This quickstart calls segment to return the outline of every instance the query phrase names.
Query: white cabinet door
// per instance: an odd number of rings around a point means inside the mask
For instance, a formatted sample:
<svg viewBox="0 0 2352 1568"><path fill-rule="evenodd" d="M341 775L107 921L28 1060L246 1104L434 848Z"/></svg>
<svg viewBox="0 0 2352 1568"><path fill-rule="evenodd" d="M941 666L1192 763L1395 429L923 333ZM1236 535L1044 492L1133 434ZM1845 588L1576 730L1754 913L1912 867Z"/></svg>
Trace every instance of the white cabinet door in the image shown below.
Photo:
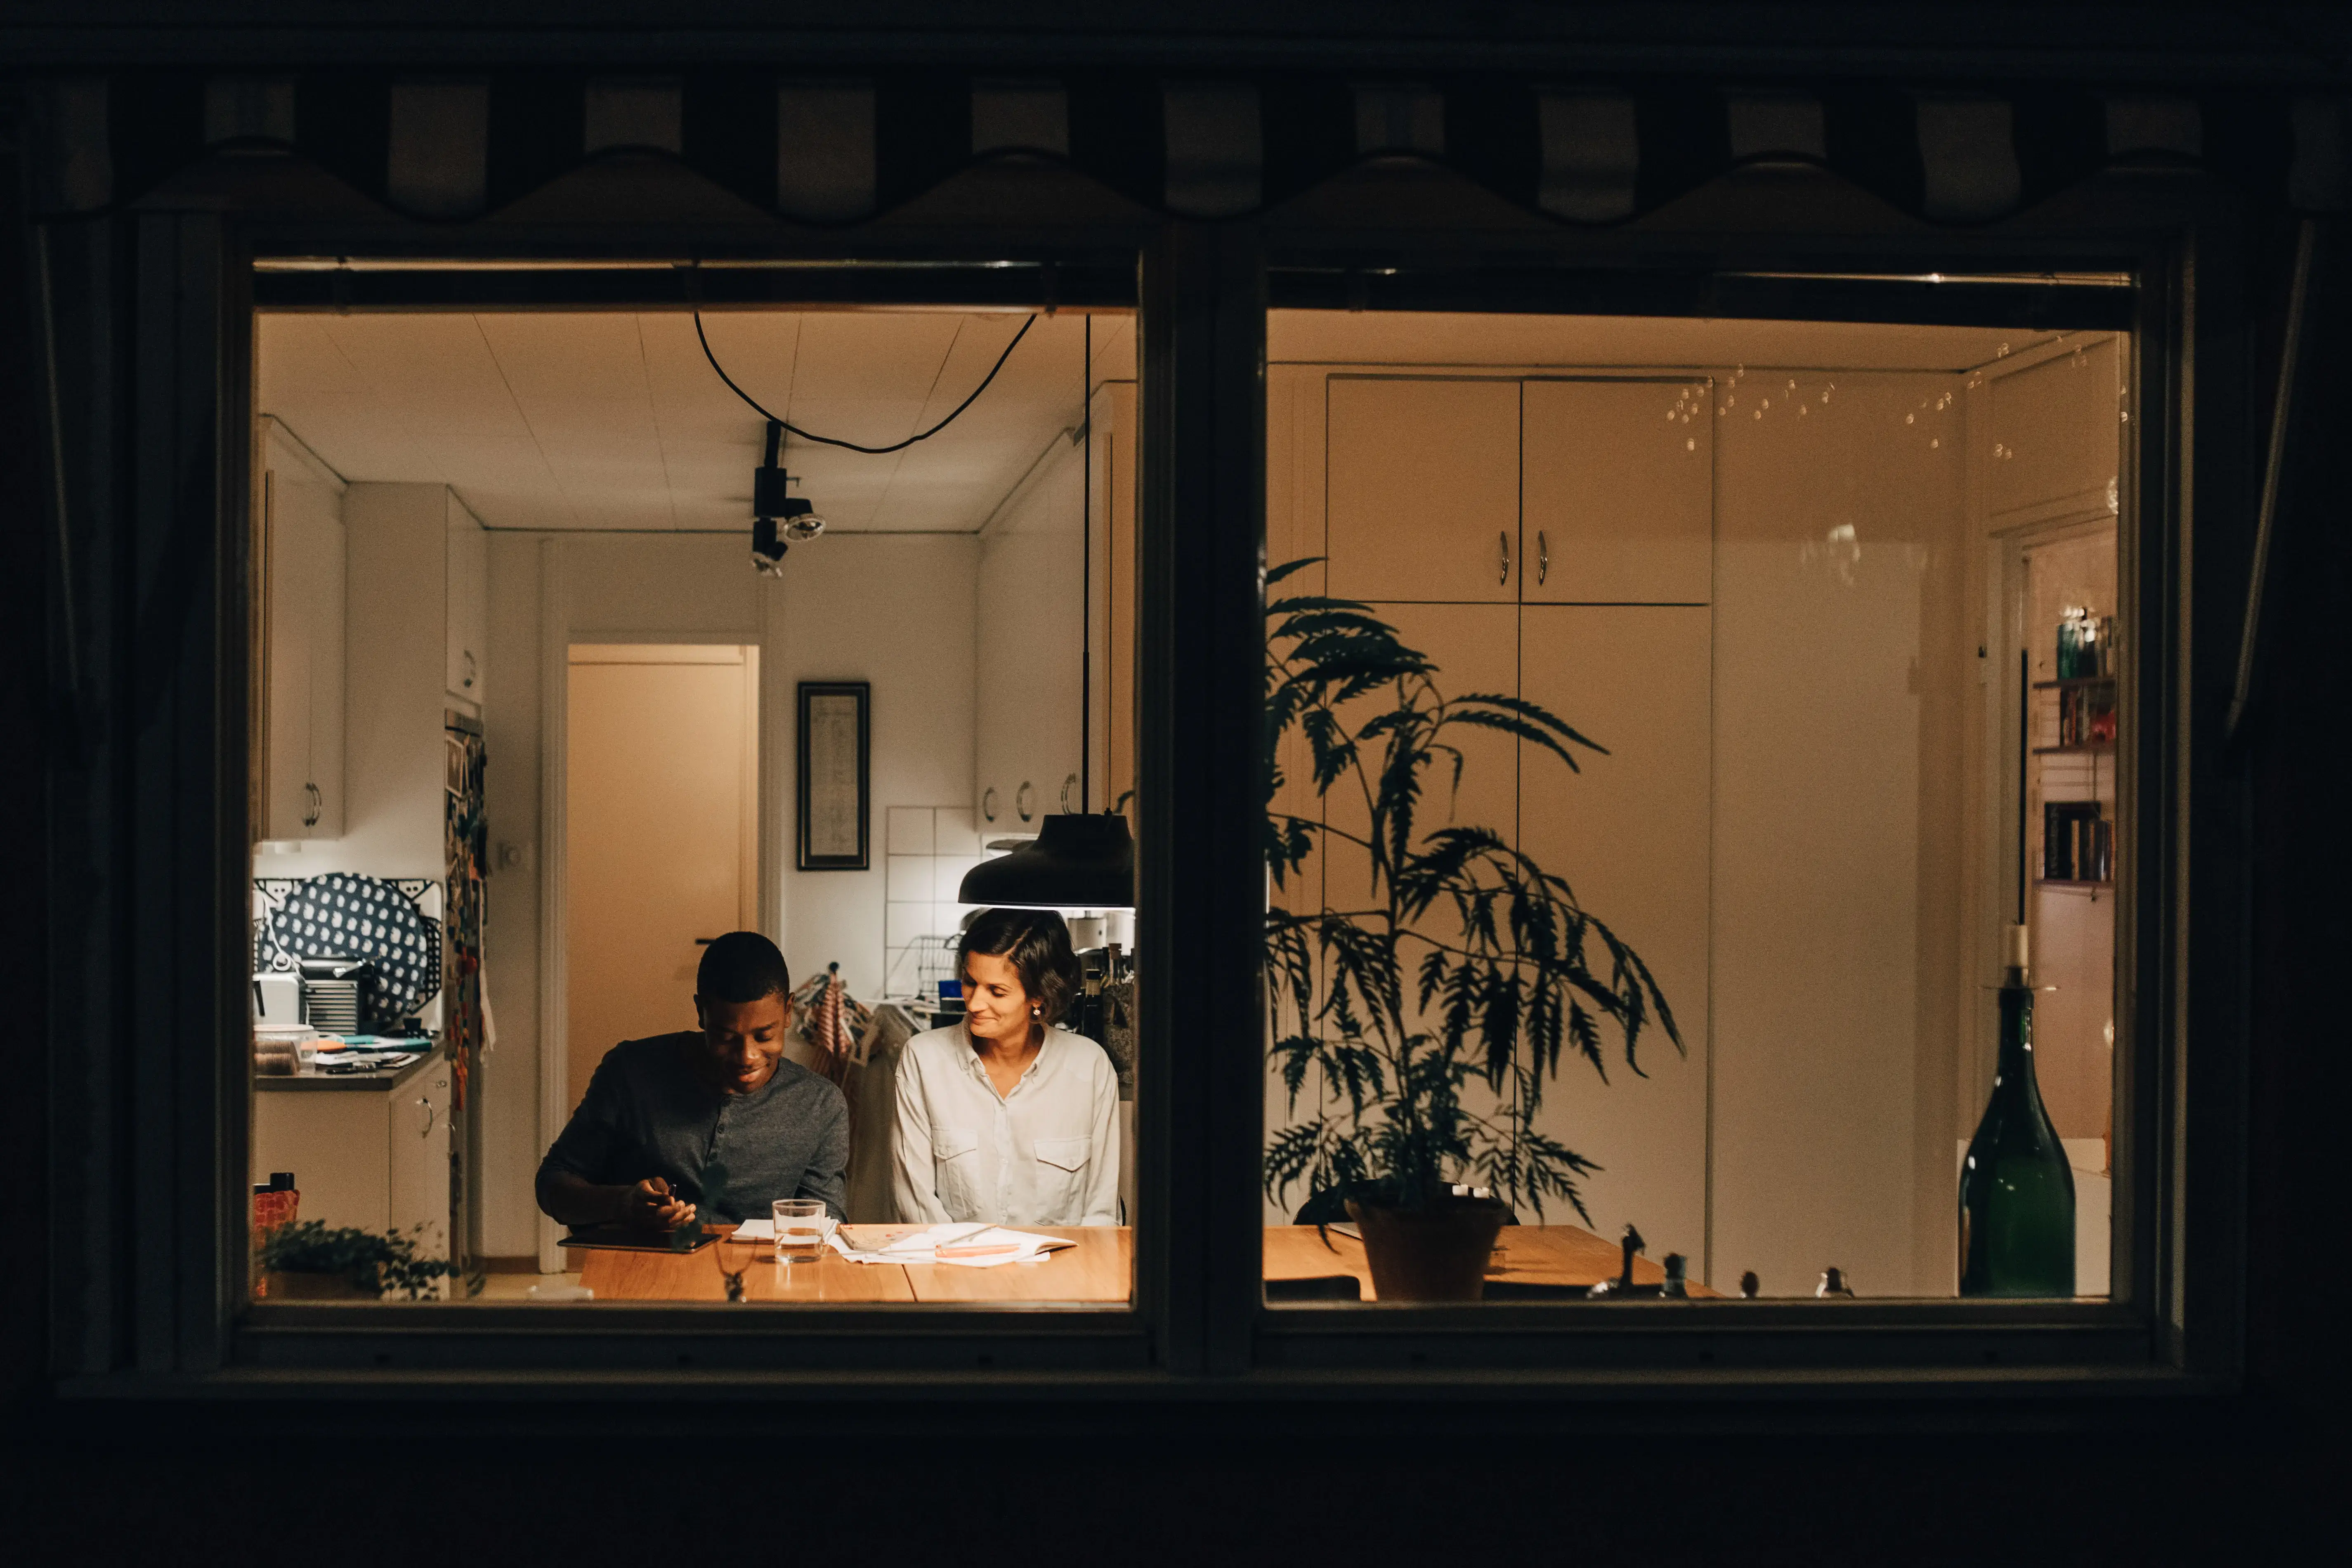
<svg viewBox="0 0 2352 1568"><path fill-rule="evenodd" d="M1710 385L1703 380L1531 379L1525 384L1523 535L1528 557L1520 596L1530 603L1700 604L1711 600L1714 423Z"/></svg>
<svg viewBox="0 0 2352 1568"><path fill-rule="evenodd" d="M487 626L487 534L478 521L453 493L447 498L448 518L445 604L446 636L446 689L451 697L479 705L484 700L484 654Z"/></svg>
<svg viewBox="0 0 2352 1568"><path fill-rule="evenodd" d="M388 1094L390 1225L402 1233L424 1226L420 1252L432 1257L448 1257L450 1205L450 1142L451 1068L446 1058L437 1059Z"/></svg>
<svg viewBox="0 0 2352 1568"><path fill-rule="evenodd" d="M1328 583L1334 595L1368 601L1509 602L1518 599L1522 559L1519 521L1519 386L1517 381L1332 375L1328 384L1327 481Z"/></svg>
<svg viewBox="0 0 2352 1568"><path fill-rule="evenodd" d="M257 838L291 841L307 836L312 813L310 791L310 731L313 716L309 642L312 621L303 603L303 542L300 523L289 516L286 498L291 489L274 468L263 471L263 646L261 652L266 694L266 782L263 796L264 821L255 826Z"/></svg>
<svg viewBox="0 0 2352 1568"><path fill-rule="evenodd" d="M1706 1060L1709 1013L1711 727L1710 611L1705 607L1528 605L1522 612L1522 693L1603 747L1607 756L1581 752L1573 773L1547 750L1520 744L1520 846L1545 871L1565 879L1584 908L1640 954L1663 990L1688 1054L1679 1056L1662 1028L1645 1027L1637 1047L1638 1072L1625 1062L1621 1038L1603 1026L1605 1086L1589 1064L1564 1052L1559 1079L1546 1086L1541 1128L1602 1168L1583 1182L1583 1197L1595 1228L1611 1237L1633 1222L1655 1257L1677 1250L1692 1259L1695 1278L1706 1265ZM1607 977L1607 951L1595 942L1587 957Z"/></svg>
<svg viewBox="0 0 2352 1568"><path fill-rule="evenodd" d="M344 738L346 706L345 591L347 579L345 531L331 493L315 486L305 488L305 509L315 512L307 527L309 650L308 782L310 787L312 818L304 836L315 838L338 838L343 832L345 799Z"/></svg>
<svg viewBox="0 0 2352 1568"><path fill-rule="evenodd" d="M332 838L342 832L344 687L345 548L339 492L331 479L273 433L264 472L263 590L266 596L264 663L268 729L265 820L258 837L274 839Z"/></svg>
<svg viewBox="0 0 2352 1568"><path fill-rule="evenodd" d="M1515 605L1373 605L1372 611L1395 627L1400 639L1436 665L1433 685L1448 700L1472 694L1512 696L1517 688L1518 609ZM1426 777L1427 790L1416 805L1412 836L1417 844L1444 827L1489 828L1507 846L1514 841L1517 812L1515 743L1509 735L1486 728L1457 726L1442 732L1440 742L1458 748L1462 765L1458 784L1445 758ZM1364 789L1353 778L1342 778L1322 799L1327 822L1336 830L1323 852L1300 868L1307 879L1322 874L1325 908L1365 909L1371 886L1370 853L1361 845L1370 826ZM1407 975L1415 976L1431 943L1459 945L1464 931L1454 905L1442 900L1411 927L1426 938L1405 942ZM1381 687L1341 709L1340 718L1351 731L1395 704L1394 688ZM1365 769L1377 789L1381 742L1376 738L1364 748ZM1435 1010L1416 1016L1418 1028L1438 1027Z"/></svg>

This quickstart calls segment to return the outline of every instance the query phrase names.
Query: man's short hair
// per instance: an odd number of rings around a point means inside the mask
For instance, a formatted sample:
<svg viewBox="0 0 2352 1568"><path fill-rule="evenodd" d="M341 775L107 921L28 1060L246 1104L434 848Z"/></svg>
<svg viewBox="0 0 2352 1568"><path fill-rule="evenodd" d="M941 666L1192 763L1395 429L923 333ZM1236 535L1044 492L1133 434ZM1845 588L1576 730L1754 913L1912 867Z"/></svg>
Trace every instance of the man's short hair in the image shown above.
<svg viewBox="0 0 2352 1568"><path fill-rule="evenodd" d="M771 995L788 995L791 990L790 972L778 947L765 936L755 931L735 931L709 942L698 968L697 991L702 999L735 1004L756 1002Z"/></svg>

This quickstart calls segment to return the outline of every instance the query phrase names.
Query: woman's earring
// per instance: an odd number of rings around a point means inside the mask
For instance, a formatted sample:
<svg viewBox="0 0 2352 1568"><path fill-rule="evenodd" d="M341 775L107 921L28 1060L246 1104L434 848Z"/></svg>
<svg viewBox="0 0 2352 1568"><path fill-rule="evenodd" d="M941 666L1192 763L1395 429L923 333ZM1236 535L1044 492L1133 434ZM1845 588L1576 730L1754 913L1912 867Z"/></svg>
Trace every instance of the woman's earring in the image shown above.
<svg viewBox="0 0 2352 1568"><path fill-rule="evenodd" d="M1036 1017L1041 1016L1041 1007L1033 1004L1032 1012L1033 1017Z"/></svg>

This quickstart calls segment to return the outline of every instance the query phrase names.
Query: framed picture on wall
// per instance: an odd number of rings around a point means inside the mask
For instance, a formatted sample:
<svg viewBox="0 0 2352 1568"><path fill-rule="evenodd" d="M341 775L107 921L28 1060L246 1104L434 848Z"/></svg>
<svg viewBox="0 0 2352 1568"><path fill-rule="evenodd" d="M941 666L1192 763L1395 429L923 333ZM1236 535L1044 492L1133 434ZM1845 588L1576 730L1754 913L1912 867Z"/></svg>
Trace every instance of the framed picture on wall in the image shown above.
<svg viewBox="0 0 2352 1568"><path fill-rule="evenodd" d="M870 866L869 741L870 685L865 681L803 682L797 686L797 868L802 870L865 870Z"/></svg>

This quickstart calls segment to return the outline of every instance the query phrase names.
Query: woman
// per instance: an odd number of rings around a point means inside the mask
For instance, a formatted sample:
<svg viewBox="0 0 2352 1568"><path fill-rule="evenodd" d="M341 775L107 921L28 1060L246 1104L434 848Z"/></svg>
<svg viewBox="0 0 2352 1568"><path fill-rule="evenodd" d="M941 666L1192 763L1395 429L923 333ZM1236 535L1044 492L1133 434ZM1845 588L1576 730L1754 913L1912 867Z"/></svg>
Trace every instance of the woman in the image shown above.
<svg viewBox="0 0 2352 1568"><path fill-rule="evenodd" d="M1051 910L990 910L973 920L960 943L958 965L967 1012L960 1023L915 1037L903 1047L896 1077L897 1114L893 1143L893 1191L899 1220L912 1223L962 1221L1050 1226L1118 1225L1118 1079L1099 1045L1056 1026L1080 988L1081 975L1063 918Z"/></svg>

